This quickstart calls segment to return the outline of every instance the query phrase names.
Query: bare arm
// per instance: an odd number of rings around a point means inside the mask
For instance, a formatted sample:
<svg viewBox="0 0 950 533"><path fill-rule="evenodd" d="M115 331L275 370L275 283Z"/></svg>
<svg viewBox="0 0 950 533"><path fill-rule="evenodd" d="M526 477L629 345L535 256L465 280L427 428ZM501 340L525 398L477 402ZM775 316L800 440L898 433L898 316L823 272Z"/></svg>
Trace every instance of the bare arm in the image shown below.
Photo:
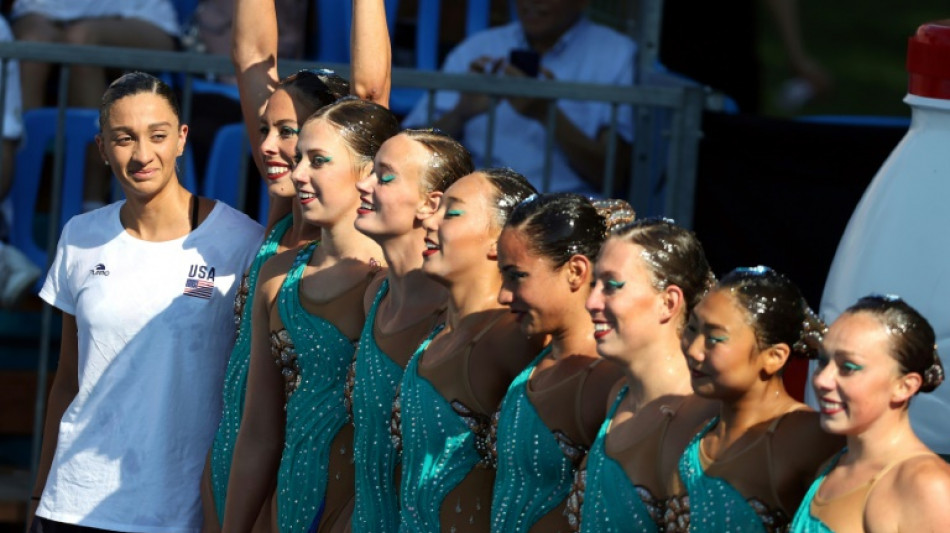
<svg viewBox="0 0 950 533"><path fill-rule="evenodd" d="M63 312L62 323L61 352L57 370L52 385L49 397L43 432L43 439L37 475L32 494L34 498L32 502L28 524L32 522L37 501L36 497L40 496L45 486L57 445L59 427L63 414L78 393L78 342L76 318L72 315Z"/></svg>
<svg viewBox="0 0 950 533"><path fill-rule="evenodd" d="M597 137L593 139L586 136L568 117L558 109L555 124L555 142L562 150L567 158L570 165L583 179L595 189L601 189L606 168L606 158L609 141L609 133L607 129L601 130ZM630 172L631 154L631 146L623 138L618 136L616 140L616 157L613 172L615 179L614 183L620 184Z"/></svg>
<svg viewBox="0 0 950 533"><path fill-rule="evenodd" d="M443 131L448 135L457 139L461 139L465 123L467 120L457 105L456 107L445 113L432 123L432 127Z"/></svg>
<svg viewBox="0 0 950 533"><path fill-rule="evenodd" d="M488 111L491 104L490 98L482 94L461 92L457 105L444 113L437 119L433 122L432 127L439 129L445 132L450 136L457 139L463 139L464 129L465 125L469 120L477 115Z"/></svg>
<svg viewBox="0 0 950 533"><path fill-rule="evenodd" d="M609 129L603 126L595 138L590 138L579 128L560 109L555 108L554 141L563 152L569 164L589 185L598 190L602 188L609 142ZM547 125L549 105L556 105L548 100L533 98L508 98L509 103L519 114L539 122L543 126ZM631 158L631 145L618 136L616 143L616 157L613 173L616 184L629 175ZM516 77L526 76L515 67L506 64L505 75ZM547 70L542 70L548 79L554 79L554 74Z"/></svg>
<svg viewBox="0 0 950 533"><path fill-rule="evenodd" d="M244 414L236 443L231 467L223 530L230 532L243 532L251 530L276 483L284 438L285 425L283 377L275 366L270 353L270 309L284 276L267 276L264 271L258 284L252 310L252 345ZM262 270L273 272L273 262L268 262Z"/></svg>
<svg viewBox="0 0 950 533"><path fill-rule="evenodd" d="M273 0L235 0L232 40L232 61L234 65L243 117L254 158L260 172L264 174L260 150L260 136L259 127L261 114L268 98L274 91L279 80L277 67L278 34L276 10Z"/></svg>
<svg viewBox="0 0 950 533"><path fill-rule="evenodd" d="M444 113L433 122L432 126L445 132L452 137L462 140L465 123L475 116L488 111L491 104L490 98L483 94L461 92L455 106ZM487 56L482 56L468 64L468 73L494 74L501 65L501 60ZM447 66L443 68L443 72L456 72L448 66L451 61L451 56L447 61Z"/></svg>
<svg viewBox="0 0 950 533"><path fill-rule="evenodd" d="M791 67L797 75L805 79L818 91L827 90L831 84L831 80L829 76L819 64L809 56L805 50L802 30L799 17L798 0L765 0L773 20L776 26Z"/></svg>
<svg viewBox="0 0 950 533"><path fill-rule="evenodd" d="M557 109L555 113L554 142L563 152L572 168L595 190L600 190L603 186L609 140L609 130L605 128L601 129L596 138L590 138L567 117L561 110ZM509 99L511 106L524 115L534 119L546 126L548 102L538 99ZM620 183L629 175L632 152L630 144L618 135L616 142L616 157L613 172L615 179L614 183Z"/></svg>
<svg viewBox="0 0 950 533"><path fill-rule="evenodd" d="M915 460L911 460L899 467L892 484L883 495L889 496L884 498L876 497L866 508L866 523L870 526L867 531L896 531L937 532L950 531L950 508L947 504L950 500L950 466L938 457L934 456Z"/></svg>
<svg viewBox="0 0 950 533"><path fill-rule="evenodd" d="M391 48L384 4L383 0L352 0L353 14L351 33L351 93L361 98L372 101L388 108L391 86Z"/></svg>
<svg viewBox="0 0 950 533"><path fill-rule="evenodd" d="M778 30L785 50L790 59L800 59L805 56L800 23L797 0L766 0L767 6Z"/></svg>
<svg viewBox="0 0 950 533"><path fill-rule="evenodd" d="M215 502L211 476L211 453L209 450L202 476L200 490L202 503L203 519L202 533L217 533L221 530Z"/></svg>

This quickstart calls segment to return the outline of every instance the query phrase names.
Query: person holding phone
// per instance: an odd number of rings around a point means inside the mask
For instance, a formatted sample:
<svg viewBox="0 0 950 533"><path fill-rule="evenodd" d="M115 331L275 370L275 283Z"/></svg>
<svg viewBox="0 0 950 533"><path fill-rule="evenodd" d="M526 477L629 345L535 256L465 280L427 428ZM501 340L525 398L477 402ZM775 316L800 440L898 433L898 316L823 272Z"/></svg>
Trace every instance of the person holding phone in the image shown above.
<svg viewBox="0 0 950 533"><path fill-rule="evenodd" d="M548 192L575 192L588 194L601 191L611 118L610 105L593 101L558 101L554 132L554 150L549 181L544 176L548 101L529 98L505 98L498 106L494 121L492 160L486 162L489 98L484 95L441 91L436 96L432 125L460 140L471 151L477 166L509 166L529 177L533 185ZM442 68L443 72L536 77L541 79L604 84L629 85L633 83L636 46L632 40L613 30L590 21L583 14L589 0L515 0L517 19L505 26L488 29L465 40L450 53ZM615 170L619 183L628 175L630 147L633 137L633 119L630 107L620 107L618 115L618 158ZM429 96L424 96L403 122L408 127L428 124Z"/></svg>

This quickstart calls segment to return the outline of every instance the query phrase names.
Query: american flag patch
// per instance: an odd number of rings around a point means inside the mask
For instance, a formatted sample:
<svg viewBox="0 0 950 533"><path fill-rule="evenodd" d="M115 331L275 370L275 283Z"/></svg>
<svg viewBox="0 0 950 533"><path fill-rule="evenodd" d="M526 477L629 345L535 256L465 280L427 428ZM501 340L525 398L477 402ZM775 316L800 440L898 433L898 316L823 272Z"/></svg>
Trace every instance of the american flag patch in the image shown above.
<svg viewBox="0 0 950 533"><path fill-rule="evenodd" d="M186 281L183 295L206 299L210 299L214 289L214 284L210 281L192 278L188 278Z"/></svg>

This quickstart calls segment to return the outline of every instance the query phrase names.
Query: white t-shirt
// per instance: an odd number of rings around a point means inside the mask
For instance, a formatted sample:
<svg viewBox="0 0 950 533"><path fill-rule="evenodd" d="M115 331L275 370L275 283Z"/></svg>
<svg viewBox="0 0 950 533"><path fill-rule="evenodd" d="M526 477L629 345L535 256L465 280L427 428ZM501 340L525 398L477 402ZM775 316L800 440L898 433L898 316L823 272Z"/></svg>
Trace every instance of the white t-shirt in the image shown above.
<svg viewBox="0 0 950 533"><path fill-rule="evenodd" d="M79 392L62 416L55 455L36 515L55 521L103 529L136 532L199 532L202 521L199 485L205 459L221 412L220 397L224 372L234 338L233 304L235 292L262 239L262 228L247 216L219 202L197 229L182 238L164 242L148 242L131 237L119 222L119 202L73 218L64 227L55 258L39 296L52 305L77 318Z"/></svg>

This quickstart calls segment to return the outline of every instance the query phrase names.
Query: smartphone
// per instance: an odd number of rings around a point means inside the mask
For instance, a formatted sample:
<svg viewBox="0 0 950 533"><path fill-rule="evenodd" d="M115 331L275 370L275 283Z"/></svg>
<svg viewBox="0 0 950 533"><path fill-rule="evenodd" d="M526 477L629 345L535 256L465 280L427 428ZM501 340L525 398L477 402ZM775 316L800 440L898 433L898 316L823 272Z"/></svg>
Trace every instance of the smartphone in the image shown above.
<svg viewBox="0 0 950 533"><path fill-rule="evenodd" d="M509 59L509 63L523 72L529 77L537 77L540 71L540 55L533 50L525 49L514 49L510 51Z"/></svg>

